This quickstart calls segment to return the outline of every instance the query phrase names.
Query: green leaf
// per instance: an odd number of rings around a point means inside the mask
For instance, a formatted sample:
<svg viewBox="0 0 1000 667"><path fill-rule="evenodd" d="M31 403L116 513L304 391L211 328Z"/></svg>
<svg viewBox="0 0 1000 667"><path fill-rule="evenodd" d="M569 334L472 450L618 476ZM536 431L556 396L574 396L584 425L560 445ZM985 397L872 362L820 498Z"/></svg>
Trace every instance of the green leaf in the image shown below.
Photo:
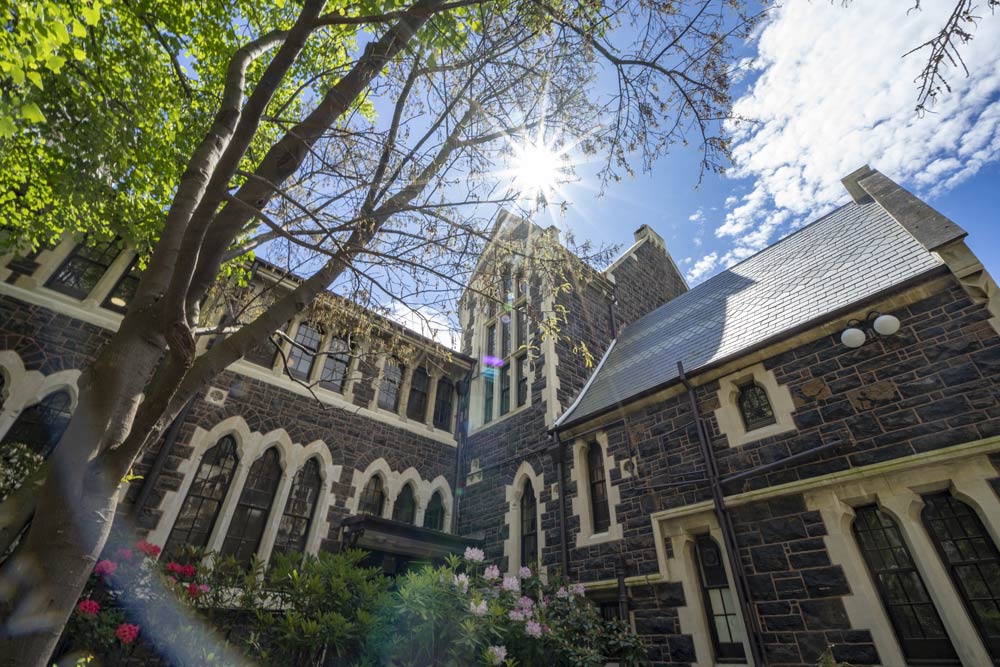
<svg viewBox="0 0 1000 667"><path fill-rule="evenodd" d="M46 65L52 72L57 73L59 72L66 61L66 59L60 56L54 55L50 55L46 61Z"/></svg>
<svg viewBox="0 0 1000 667"><path fill-rule="evenodd" d="M78 47L74 47L73 52L74 58L77 60L82 61L86 59L86 51L83 49Z"/></svg>
<svg viewBox="0 0 1000 667"><path fill-rule="evenodd" d="M13 136L16 130L16 126L12 120L12 119L5 115L0 115L0 137L5 138Z"/></svg>
<svg viewBox="0 0 1000 667"><path fill-rule="evenodd" d="M21 116L30 122L44 123L46 119L37 105L31 101L21 106Z"/></svg>
<svg viewBox="0 0 1000 667"><path fill-rule="evenodd" d="M30 71L26 73L27 78L31 81L34 86L40 90L44 89L41 76L38 72Z"/></svg>
<svg viewBox="0 0 1000 667"><path fill-rule="evenodd" d="M90 7L84 6L81 10L81 12L87 25L94 26L99 22L100 16L100 10L99 6Z"/></svg>

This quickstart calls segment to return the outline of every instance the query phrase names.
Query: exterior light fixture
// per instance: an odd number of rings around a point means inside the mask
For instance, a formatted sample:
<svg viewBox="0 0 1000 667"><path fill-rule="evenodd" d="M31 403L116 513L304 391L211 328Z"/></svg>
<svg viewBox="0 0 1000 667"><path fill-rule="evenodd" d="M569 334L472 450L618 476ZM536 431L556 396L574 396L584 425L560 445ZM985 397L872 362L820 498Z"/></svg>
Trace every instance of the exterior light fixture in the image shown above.
<svg viewBox="0 0 1000 667"><path fill-rule="evenodd" d="M841 343L851 349L862 347L868 340L874 339L875 334L881 336L891 336L898 332L900 325L899 319L893 315L883 314L873 311L868 314L864 320L852 320L848 322L848 327L841 333Z"/></svg>

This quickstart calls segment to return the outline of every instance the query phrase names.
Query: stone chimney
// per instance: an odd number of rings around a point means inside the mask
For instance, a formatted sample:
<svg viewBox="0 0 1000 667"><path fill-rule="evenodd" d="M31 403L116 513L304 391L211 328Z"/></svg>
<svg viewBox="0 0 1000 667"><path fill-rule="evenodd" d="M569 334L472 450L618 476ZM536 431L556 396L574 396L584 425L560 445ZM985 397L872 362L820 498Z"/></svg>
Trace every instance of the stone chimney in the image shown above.
<svg viewBox="0 0 1000 667"><path fill-rule="evenodd" d="M666 252L666 245L664 239L651 228L648 225L644 224L634 231L634 238L636 242L646 239L650 242Z"/></svg>

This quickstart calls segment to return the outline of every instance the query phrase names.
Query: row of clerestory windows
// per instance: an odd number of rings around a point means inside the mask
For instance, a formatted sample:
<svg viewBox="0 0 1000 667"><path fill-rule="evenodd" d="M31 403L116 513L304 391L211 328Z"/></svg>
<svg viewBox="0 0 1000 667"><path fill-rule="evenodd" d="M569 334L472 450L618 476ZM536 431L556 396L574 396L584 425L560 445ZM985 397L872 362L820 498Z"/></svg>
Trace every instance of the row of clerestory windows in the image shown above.
<svg viewBox="0 0 1000 667"><path fill-rule="evenodd" d="M486 424L528 403L528 375L529 371L528 352L528 330L527 313L528 285L522 273L514 275L509 267L501 271L499 291L501 302L489 300L484 313L486 318L481 345L481 375L483 386L482 424Z"/></svg>

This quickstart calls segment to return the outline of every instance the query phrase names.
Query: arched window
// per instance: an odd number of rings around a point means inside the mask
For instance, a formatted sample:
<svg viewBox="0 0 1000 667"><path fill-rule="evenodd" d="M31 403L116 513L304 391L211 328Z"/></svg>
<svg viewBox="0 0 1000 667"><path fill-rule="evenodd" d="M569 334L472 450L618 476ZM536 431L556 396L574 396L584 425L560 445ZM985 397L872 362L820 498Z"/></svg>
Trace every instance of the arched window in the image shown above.
<svg viewBox="0 0 1000 667"><path fill-rule="evenodd" d="M381 518L385 503L385 496L382 478L378 475L374 475L368 482L363 491L359 504L359 513L373 515Z"/></svg>
<svg viewBox="0 0 1000 667"><path fill-rule="evenodd" d="M525 479L520 501L520 536L521 540L520 557L520 566L528 566L534 564L538 559L538 536L537 513L537 502L531 480Z"/></svg>
<svg viewBox="0 0 1000 667"><path fill-rule="evenodd" d="M72 399L67 391L59 390L49 394L37 403L23 410L3 438L3 443L21 443L27 445L43 456L48 457L64 433L70 421Z"/></svg>
<svg viewBox="0 0 1000 667"><path fill-rule="evenodd" d="M295 475L278 529L273 553L303 553L306 548L306 542L322 486L319 461L314 457L309 459Z"/></svg>
<svg viewBox="0 0 1000 667"><path fill-rule="evenodd" d="M439 491L435 491L430 500L424 514L424 527L427 528L440 531L444 529L445 509L442 495Z"/></svg>
<svg viewBox="0 0 1000 667"><path fill-rule="evenodd" d="M929 533L985 643L994 661L1000 661L1000 553L976 512L965 503L945 492L924 496L925 506L922 512L922 519Z"/></svg>
<svg viewBox="0 0 1000 667"><path fill-rule="evenodd" d="M262 537L282 472L277 448L272 447L252 464L248 474L221 549L221 555L232 556L242 565L249 565L252 557L256 552Z"/></svg>
<svg viewBox="0 0 1000 667"><path fill-rule="evenodd" d="M739 387L738 402L739 409L746 431L750 431L776 423L772 407L766 392L761 386L752 381Z"/></svg>
<svg viewBox="0 0 1000 667"><path fill-rule="evenodd" d="M224 436L210 449L203 456L167 541L164 550L166 554L177 554L185 544L200 547L206 546L238 463L236 443L232 436Z"/></svg>
<svg viewBox="0 0 1000 667"><path fill-rule="evenodd" d="M745 662L744 637L744 630L738 618L736 601L726 573L721 550L717 542L708 534L698 535L695 541L695 553L699 574L704 605L717 662Z"/></svg>
<svg viewBox="0 0 1000 667"><path fill-rule="evenodd" d="M416 507L416 503L413 488L411 484L405 484L399 493L394 504L393 513L393 520L410 524L414 523Z"/></svg>
<svg viewBox="0 0 1000 667"><path fill-rule="evenodd" d="M863 557L884 605L904 654L909 664L925 664L958 663L958 658L937 611L898 528L892 517L875 506L857 508L853 529Z"/></svg>
<svg viewBox="0 0 1000 667"><path fill-rule="evenodd" d="M611 523L605 476L605 471L603 455L600 444L595 441L590 443L587 452L587 459L589 479L589 486L593 533L602 533L608 530Z"/></svg>

